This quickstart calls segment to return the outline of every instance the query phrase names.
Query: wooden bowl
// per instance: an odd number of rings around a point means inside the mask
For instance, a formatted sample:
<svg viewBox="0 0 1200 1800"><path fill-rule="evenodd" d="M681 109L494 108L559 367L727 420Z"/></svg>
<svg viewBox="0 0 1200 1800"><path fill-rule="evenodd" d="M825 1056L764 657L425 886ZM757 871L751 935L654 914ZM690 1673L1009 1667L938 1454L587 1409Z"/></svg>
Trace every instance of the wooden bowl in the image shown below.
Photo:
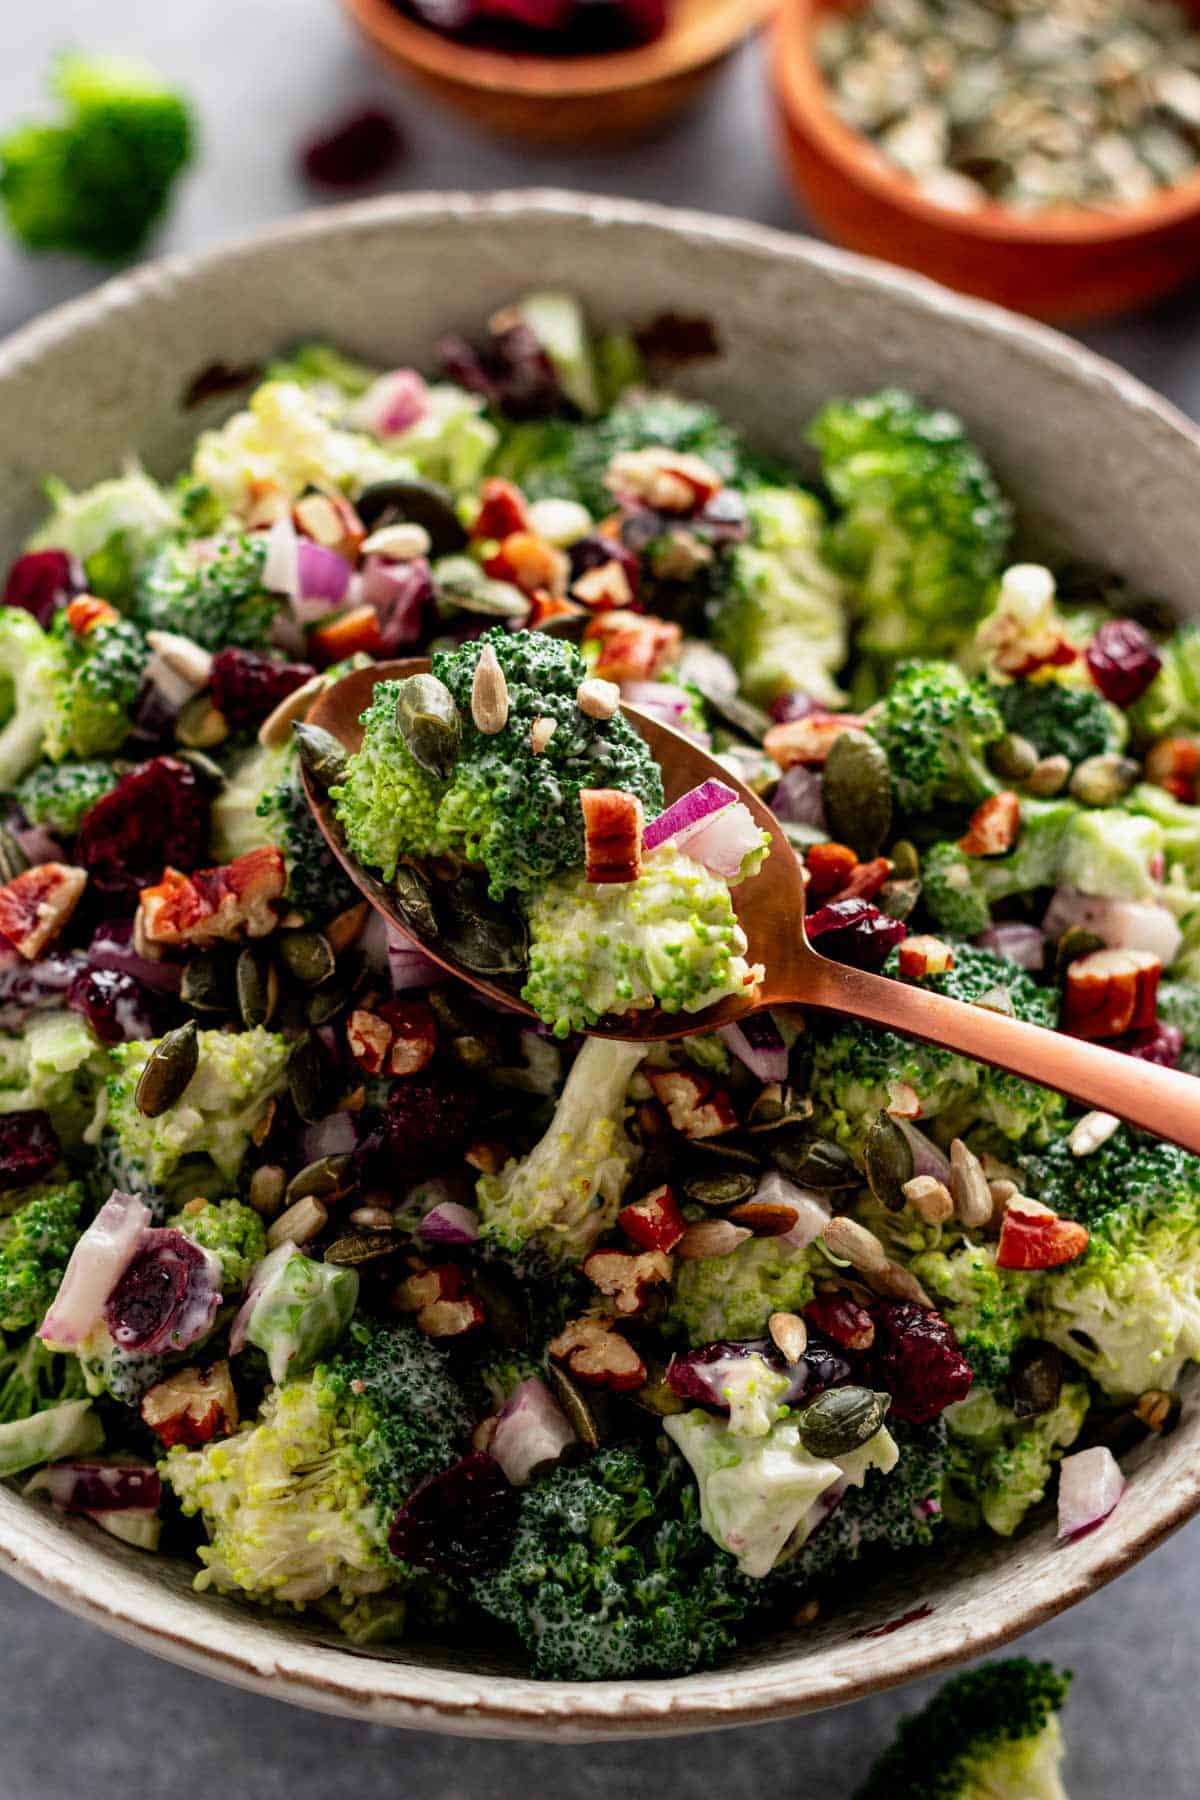
<svg viewBox="0 0 1200 1800"><path fill-rule="evenodd" d="M697 101L723 61L772 11L776 0L674 0L666 32L651 44L636 49L578 57L512 55L466 45L412 20L386 0L340 0L360 33L385 64L408 76L436 98L458 109L486 128L537 145L575 147L608 144L648 136Z"/></svg>
<svg viewBox="0 0 1200 1800"><path fill-rule="evenodd" d="M229 415L236 397L187 404L202 371L261 363L286 344L322 335L386 366L425 362L442 332L473 332L531 279L578 291L597 325L644 324L668 309L706 315L720 336L720 354L680 372L679 385L723 410L767 457L797 459L809 419L827 397L900 383L963 414L1019 510L1023 553L1099 559L1200 618L1200 433L1137 381L1062 337L899 272L802 239L732 221L622 201L528 191L488 196L408 195L288 220L242 242L163 262L116 280L30 326L0 348L0 567L45 512L40 479L54 469L73 487L97 481L135 450L163 478L183 465L197 433ZM0 1483L0 1569L93 1623L196 1671L281 1699L370 1722L442 1732L571 1742L699 1731L776 1719L856 1699L993 1650L1096 1590L1200 1510L1200 1382L1188 1381L1179 1428L1125 1460L1129 1490L1102 1529L1060 1546L1046 1507L1011 1541L986 1541L855 1583L810 1627L753 1637L725 1667L683 1678L551 1683L529 1679L519 1655L462 1629L450 1644L414 1636L390 1647L352 1648L318 1615L275 1614L191 1588L195 1565L183 1556L143 1554Z"/></svg>
<svg viewBox="0 0 1200 1800"><path fill-rule="evenodd" d="M1110 213L1071 207L1025 215L993 203L969 213L932 203L872 145L837 116L815 54L814 34L823 15L847 9L847 0L783 0L773 30L770 64L782 154L796 191L819 228L838 242L926 274L954 288L1045 319L1075 322L1143 305L1180 286L1200 271L1200 173L1148 200Z"/></svg>

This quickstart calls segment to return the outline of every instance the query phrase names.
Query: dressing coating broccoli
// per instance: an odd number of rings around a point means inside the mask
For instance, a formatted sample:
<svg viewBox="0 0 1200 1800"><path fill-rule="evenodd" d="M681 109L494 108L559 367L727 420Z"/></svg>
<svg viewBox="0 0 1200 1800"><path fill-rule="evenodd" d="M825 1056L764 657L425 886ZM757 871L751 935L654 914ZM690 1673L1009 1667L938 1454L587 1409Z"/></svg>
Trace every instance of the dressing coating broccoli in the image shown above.
<svg viewBox="0 0 1200 1800"><path fill-rule="evenodd" d="M25 1336L11 1334L0 1340L0 1425L13 1423L66 1401L83 1398L84 1382L78 1358L49 1350L35 1331Z"/></svg>
<svg viewBox="0 0 1200 1800"><path fill-rule="evenodd" d="M32 615L15 606L0 607L0 788L11 788L41 759L65 675L65 658L60 640L44 632Z"/></svg>
<svg viewBox="0 0 1200 1800"><path fill-rule="evenodd" d="M1054 1466L1079 1435L1090 1405L1086 1383L1064 1382L1055 1406L1037 1416L1022 1418L983 1387L975 1386L967 1397L948 1408L944 1416L949 1434L950 1458L945 1499L952 1523L975 1530L980 1519L999 1536L1012 1536L1029 1510L1043 1498Z"/></svg>
<svg viewBox="0 0 1200 1800"><path fill-rule="evenodd" d="M297 1246L283 1242L262 1263L256 1272L245 1337L266 1355L272 1380L278 1384L300 1375L333 1351L350 1321L358 1299L359 1279L356 1269L311 1259Z"/></svg>
<svg viewBox="0 0 1200 1800"><path fill-rule="evenodd" d="M689 1259L680 1263L675 1272L669 1319L672 1326L683 1332L692 1347L719 1341L745 1341L763 1337L772 1311L799 1312L814 1294L814 1254L800 1250L776 1237L744 1240L727 1256Z"/></svg>
<svg viewBox="0 0 1200 1800"><path fill-rule="evenodd" d="M476 1188L485 1234L514 1256L534 1249L557 1261L579 1262L614 1223L637 1151L625 1131L626 1096L631 1078L646 1051L642 1045L588 1037L573 1064L547 1131L525 1158L510 1160L497 1175L482 1175Z"/></svg>
<svg viewBox="0 0 1200 1800"><path fill-rule="evenodd" d="M400 733L395 717L400 683L382 680L374 687L370 704L362 715L364 734L361 750L351 758L343 781L331 790L338 819L350 849L362 863L380 870L390 882L401 858L440 855L448 846L440 826L438 812L442 787L413 757Z"/></svg>
<svg viewBox="0 0 1200 1800"><path fill-rule="evenodd" d="M1019 1658L989 1664L948 1681L922 1711L903 1720L893 1745L876 1762L855 1800L1068 1800L1061 1779L1063 1744L1058 1718L1072 1679L1049 1664Z"/></svg>
<svg viewBox="0 0 1200 1800"><path fill-rule="evenodd" d="M265 1255L266 1237L262 1218L250 1207L231 1197L217 1202L201 1199L191 1200L180 1214L167 1221L199 1246L216 1256L221 1266L221 1291L226 1300L239 1295L246 1287L251 1271Z"/></svg>
<svg viewBox="0 0 1200 1800"><path fill-rule="evenodd" d="M74 1012L47 1012L29 1018L19 1035L0 1032L0 1114L45 1108L63 1148L78 1149L91 1122L105 1079L112 1066L109 1054L84 1019Z"/></svg>
<svg viewBox="0 0 1200 1800"><path fill-rule="evenodd" d="M809 438L820 454L825 482L842 512L827 534L827 555L855 584L861 619L859 640L862 650L883 657L951 654L970 635L986 607L991 584L999 572L1011 530L1011 513L987 466L952 413L924 408L908 394L886 389L873 396L828 404L813 422Z"/></svg>
<svg viewBox="0 0 1200 1800"><path fill-rule="evenodd" d="M823 1519L814 1524L803 1545L778 1568L775 1579L801 1589L820 1583L855 1562L876 1552L889 1558L928 1547L941 1528L943 1516L941 1499L948 1458L947 1434L942 1419L922 1428L893 1423L890 1427L900 1458L892 1469L870 1468L861 1482L847 1487Z"/></svg>
<svg viewBox="0 0 1200 1800"><path fill-rule="evenodd" d="M39 1323L57 1292L72 1250L82 1230L81 1213L86 1199L82 1182L72 1181L62 1185L50 1181L6 1196L4 1216L0 1216L0 1332L17 1331Z"/></svg>
<svg viewBox="0 0 1200 1800"><path fill-rule="evenodd" d="M1035 1329L1029 1313L1031 1278L1019 1272L996 1268L996 1244L964 1242L922 1252L910 1263L911 1270L933 1298L936 1308L950 1325L978 1381L989 1387L998 1387L1006 1377L1016 1346Z"/></svg>
<svg viewBox="0 0 1200 1800"><path fill-rule="evenodd" d="M266 551L264 536L230 536L213 543L182 542L166 545L140 573L135 584L134 615L144 630L156 629L180 634L213 651L229 646L264 649L269 645L271 629L280 605L279 597L264 593L262 583Z"/></svg>
<svg viewBox="0 0 1200 1800"><path fill-rule="evenodd" d="M65 612L55 618L51 635L57 637L63 652L65 674L58 688L46 735L45 752L57 762L69 757L87 758L116 753L129 734L149 652L143 634L132 622L119 616L93 625L82 637L67 624Z"/></svg>
<svg viewBox="0 0 1200 1800"><path fill-rule="evenodd" d="M987 748L1004 736L1005 725L988 690L969 682L956 665L944 662L914 661L900 664L880 705L872 710L867 726L887 754L897 802L905 812L930 812L940 805L974 806L999 786L985 760Z"/></svg>
<svg viewBox="0 0 1200 1800"><path fill-rule="evenodd" d="M44 826L61 837L74 836L86 811L113 788L119 778L111 763L99 760L55 764L45 763L34 768L16 787L16 798L31 824Z"/></svg>

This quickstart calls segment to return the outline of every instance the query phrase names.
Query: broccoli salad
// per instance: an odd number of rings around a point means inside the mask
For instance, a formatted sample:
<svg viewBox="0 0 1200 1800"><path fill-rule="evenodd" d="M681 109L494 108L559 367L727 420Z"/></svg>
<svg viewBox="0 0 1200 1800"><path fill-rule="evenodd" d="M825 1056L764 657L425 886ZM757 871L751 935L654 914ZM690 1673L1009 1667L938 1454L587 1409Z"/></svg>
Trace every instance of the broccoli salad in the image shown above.
<svg viewBox="0 0 1200 1800"><path fill-rule="evenodd" d="M830 401L810 427L819 485L764 457L708 405L664 388L627 334L592 335L569 295L537 293L498 313L480 340L444 339L433 370L380 369L320 343L281 353L166 483L132 463L82 492L48 481L48 516L6 577L0 644L0 1477L131 1547L192 1557L197 1589L238 1596L373 1646L408 1633L516 1647L539 1679L665 1677L711 1666L757 1632L799 1628L854 1579L1022 1527L1055 1499L1063 1538L1098 1525L1121 1501L1125 1452L1174 1423L1185 1365L1200 1358L1200 1161L1034 1084L893 1034L783 1008L705 1030L703 1008L756 984L734 903L763 860L764 835L721 779L665 804L660 772L620 702L693 737L768 804L807 872L809 933L832 959L1200 1073L1200 633L1108 573L1011 561L1011 507L959 421L898 391ZM341 872L305 802L302 770L324 786L348 850L470 968L506 978L537 1015L481 999L375 914ZM376 684L353 757L305 720L319 694L346 671L428 655L430 674ZM656 1045L585 1034L654 1005L700 1031ZM1062 1697L1042 1683L1027 1711L1045 1724Z"/></svg>

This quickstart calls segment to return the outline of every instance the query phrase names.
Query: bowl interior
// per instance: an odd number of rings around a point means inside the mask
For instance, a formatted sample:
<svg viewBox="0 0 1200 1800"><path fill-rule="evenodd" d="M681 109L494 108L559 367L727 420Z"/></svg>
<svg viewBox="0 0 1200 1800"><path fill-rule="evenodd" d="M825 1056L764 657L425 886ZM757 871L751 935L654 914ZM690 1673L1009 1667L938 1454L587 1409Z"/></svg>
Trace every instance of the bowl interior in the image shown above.
<svg viewBox="0 0 1200 1800"><path fill-rule="evenodd" d="M397 198L302 219L225 250L159 265L49 316L0 348L0 554L13 552L40 513L38 482L51 469L73 484L98 479L135 451L159 474L175 471L198 431L232 409L229 397L187 408L183 397L206 368L255 363L291 341L323 335L362 355L422 365L444 331L469 331L538 278L582 293L596 321L644 323L666 309L705 315L716 325L721 354L677 371L678 384L724 408L762 449L805 464L804 425L827 397L898 382L961 411L1021 509L1024 547L1104 560L1187 611L1200 558L1200 437L1141 385L1054 334L877 265L758 228L630 203L528 194ZM308 1618L284 1619L190 1590L191 1566L127 1550L0 1487L0 1566L95 1622L202 1671L308 1705L384 1722L468 1733L567 1739L714 1728L834 1704L974 1655L1041 1621L1128 1566L1200 1505L1200 1422L1187 1407L1177 1432L1135 1458L1131 1491L1103 1530L1060 1549L1044 1519L1013 1544L994 1543L879 1581L818 1625L751 1645L729 1667L688 1679L594 1684L530 1682L514 1659L468 1642L358 1652Z"/></svg>

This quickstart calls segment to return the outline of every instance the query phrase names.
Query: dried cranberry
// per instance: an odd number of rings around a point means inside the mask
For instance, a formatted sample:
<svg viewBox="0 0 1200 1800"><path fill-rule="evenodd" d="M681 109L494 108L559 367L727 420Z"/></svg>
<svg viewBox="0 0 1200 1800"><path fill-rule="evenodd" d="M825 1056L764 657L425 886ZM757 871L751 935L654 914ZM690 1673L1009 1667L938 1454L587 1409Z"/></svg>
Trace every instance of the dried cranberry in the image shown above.
<svg viewBox="0 0 1200 1800"><path fill-rule="evenodd" d="M97 926L87 951L87 964L94 969L112 970L130 975L140 986L150 988L160 995L179 995L182 986L183 965L182 961L172 961L166 954L160 959L151 959L140 954L133 945L134 927L131 918L106 920Z"/></svg>
<svg viewBox="0 0 1200 1800"><path fill-rule="evenodd" d="M848 1380L852 1373L851 1363L825 1338L814 1330L797 1364L787 1364L774 1343L768 1340L717 1341L672 1357L666 1372L667 1384L681 1397L722 1410L728 1410L729 1403L725 1392L729 1362L751 1356L759 1356L771 1367L789 1376L789 1387L781 1399L789 1406Z"/></svg>
<svg viewBox="0 0 1200 1800"><path fill-rule="evenodd" d="M972 1371L949 1324L938 1313L910 1302L878 1301L871 1309L876 1335L870 1364L875 1381L892 1395L892 1410L897 1418L916 1425L930 1423L949 1405L965 1397L972 1384Z"/></svg>
<svg viewBox="0 0 1200 1800"><path fill-rule="evenodd" d="M231 647L220 650L213 659L211 678L211 700L233 731L254 730L285 698L315 676L316 670L309 664L279 661L252 650Z"/></svg>
<svg viewBox="0 0 1200 1800"><path fill-rule="evenodd" d="M908 933L905 924L884 914L870 902L857 899L846 899L821 907L806 919L806 931L822 955L864 970L880 970L892 950L902 942Z"/></svg>
<svg viewBox="0 0 1200 1800"><path fill-rule="evenodd" d="M769 709L772 719L778 723L787 723L806 718L825 710L812 695L802 690L791 690L772 701Z"/></svg>
<svg viewBox="0 0 1200 1800"><path fill-rule="evenodd" d="M441 339L436 354L443 373L464 388L484 396L489 404L515 419L542 417L562 409L563 392L552 363L534 333L524 323L516 322L495 333L487 344L475 347L454 334Z"/></svg>
<svg viewBox="0 0 1200 1800"><path fill-rule="evenodd" d="M45 1483L55 1505L67 1511L91 1513L124 1510L155 1510L161 1502L161 1477L150 1465L93 1463L73 1460L49 1466Z"/></svg>
<svg viewBox="0 0 1200 1800"><path fill-rule="evenodd" d="M79 592L82 585L72 559L64 552L55 550L28 553L17 558L9 569L2 604L28 611L44 629L48 628L55 612Z"/></svg>
<svg viewBox="0 0 1200 1800"><path fill-rule="evenodd" d="M410 1180L441 1169L446 1161L463 1152L472 1134L480 1105L476 1092L456 1080L434 1077L398 1080L391 1088L388 1104L375 1127L359 1147L358 1159L365 1185L375 1181Z"/></svg>
<svg viewBox="0 0 1200 1800"><path fill-rule="evenodd" d="M1116 619L1102 624L1086 650L1086 659L1089 671L1096 686L1107 700L1124 709L1133 705L1146 690L1162 666L1162 659L1152 639L1141 625L1130 619Z"/></svg>
<svg viewBox="0 0 1200 1800"><path fill-rule="evenodd" d="M393 1521L387 1543L392 1556L414 1567L447 1577L469 1577L502 1564L512 1545L519 1515L519 1497L492 1456L479 1450L420 1482Z"/></svg>
<svg viewBox="0 0 1200 1800"><path fill-rule="evenodd" d="M191 765L170 757L159 757L142 764L121 778L114 789L88 809L82 820L76 846L77 860L88 870L94 887L132 904L142 888L158 880L167 865L187 873L209 862L210 799Z"/></svg>
<svg viewBox="0 0 1200 1800"><path fill-rule="evenodd" d="M208 1333L222 1298L213 1260L180 1230L169 1228L146 1231L142 1248L137 1251L104 1304L105 1321L115 1343L124 1350L150 1355L186 1348Z"/></svg>
<svg viewBox="0 0 1200 1800"><path fill-rule="evenodd" d="M399 157L402 147L401 133L392 115L380 107L366 107L355 111L309 142L302 151L302 168L309 179L320 185L337 188L363 185L382 175Z"/></svg>
<svg viewBox="0 0 1200 1800"><path fill-rule="evenodd" d="M393 656L420 643L430 630L436 615L436 593L429 564L423 557L404 564L369 555L360 572L362 601L375 609L379 619L380 656Z"/></svg>
<svg viewBox="0 0 1200 1800"><path fill-rule="evenodd" d="M870 1349L874 1341L875 1329L870 1313L848 1295L837 1293L819 1294L803 1308L803 1317L809 1326L818 1330L844 1350L862 1352Z"/></svg>
<svg viewBox="0 0 1200 1800"><path fill-rule="evenodd" d="M0 1115L0 1191L6 1191L33 1183L43 1178L56 1166L60 1157L59 1144L48 1114L42 1109L27 1110Z"/></svg>
<svg viewBox="0 0 1200 1800"><path fill-rule="evenodd" d="M1159 1021L1153 1026L1132 1035L1123 1041L1119 1047L1133 1057L1164 1067L1176 1067L1182 1054L1184 1043L1183 1032L1179 1027Z"/></svg>
<svg viewBox="0 0 1200 1800"><path fill-rule="evenodd" d="M598 533L590 533L571 546L568 551L572 583L588 571L614 561L620 564L634 593L638 590L639 566L637 552L623 541Z"/></svg>
<svg viewBox="0 0 1200 1800"><path fill-rule="evenodd" d="M161 995L156 995L127 973L103 968L84 968L74 979L67 998L68 1007L85 1018L101 1042L110 1044L159 1037L167 1024L167 1009Z"/></svg>

